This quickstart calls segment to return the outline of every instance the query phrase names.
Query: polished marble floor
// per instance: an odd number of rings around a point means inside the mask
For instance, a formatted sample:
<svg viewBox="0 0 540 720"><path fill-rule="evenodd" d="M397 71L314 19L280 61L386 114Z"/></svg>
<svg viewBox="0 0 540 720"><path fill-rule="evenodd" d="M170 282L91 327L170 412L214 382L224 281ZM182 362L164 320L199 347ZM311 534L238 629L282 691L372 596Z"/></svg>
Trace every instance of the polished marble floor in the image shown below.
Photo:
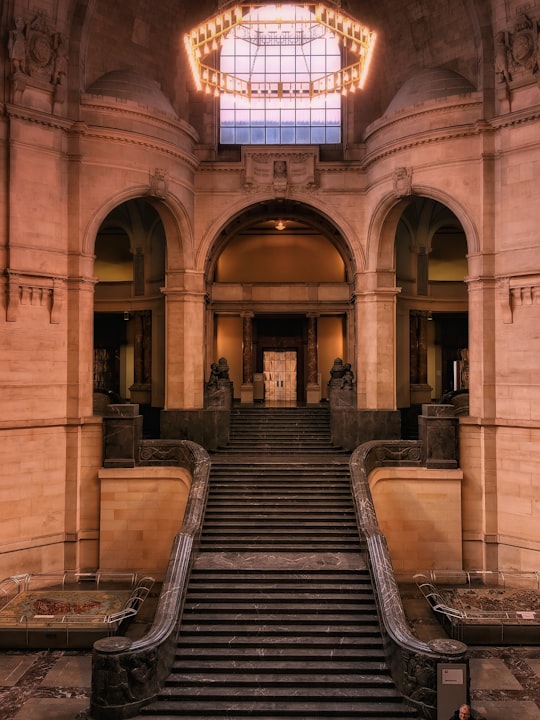
<svg viewBox="0 0 540 720"><path fill-rule="evenodd" d="M36 650L32 651L0 651L0 719L5 720L80 720L87 717L91 682L91 651ZM471 698L473 710L486 720L540 720L540 646L500 647L473 646L469 648L471 684ZM417 635L424 640L441 636L441 629L424 599L409 591L404 594L405 611ZM145 631L143 621L132 631L137 634Z"/></svg>

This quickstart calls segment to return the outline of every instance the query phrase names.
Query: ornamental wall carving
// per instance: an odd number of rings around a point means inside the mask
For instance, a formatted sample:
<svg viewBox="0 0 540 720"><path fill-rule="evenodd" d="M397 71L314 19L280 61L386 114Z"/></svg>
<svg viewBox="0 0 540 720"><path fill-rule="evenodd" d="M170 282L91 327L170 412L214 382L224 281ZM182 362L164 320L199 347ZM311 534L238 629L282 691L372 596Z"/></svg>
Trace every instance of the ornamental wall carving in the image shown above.
<svg viewBox="0 0 540 720"><path fill-rule="evenodd" d="M244 171L244 187L247 192L267 191L271 192L277 197L285 197L290 189L308 191L313 191L318 185L316 171L316 162L317 158L316 149L310 148L301 149L296 146L294 150L267 151L259 149L246 148L243 153Z"/></svg>
<svg viewBox="0 0 540 720"><path fill-rule="evenodd" d="M498 293L500 306L502 310L504 323L509 324L513 323L513 314L515 309L519 307L540 305L540 276L521 276L523 277L501 278L498 282Z"/></svg>
<svg viewBox="0 0 540 720"><path fill-rule="evenodd" d="M68 62L67 51L67 42L63 33L50 30L48 17L45 12L38 10L26 17L18 16L13 19L12 28L9 32L7 42L11 68L10 74L12 102L21 103L26 90L31 89L45 93L51 101L53 110L55 105L63 103L66 99Z"/></svg>
<svg viewBox="0 0 540 720"><path fill-rule="evenodd" d="M17 322L21 306L44 307L48 308L51 325L60 323L60 317L64 295L64 284L62 279L57 278L17 273L8 271L7 292L7 304L6 321L11 322Z"/></svg>
<svg viewBox="0 0 540 720"><path fill-rule="evenodd" d="M497 33L495 37L495 68L497 83L498 97L502 100L511 100L511 91L516 87L526 84L533 80L540 86L540 73L539 69L540 53L540 20L532 18L524 12L520 12L512 26Z"/></svg>

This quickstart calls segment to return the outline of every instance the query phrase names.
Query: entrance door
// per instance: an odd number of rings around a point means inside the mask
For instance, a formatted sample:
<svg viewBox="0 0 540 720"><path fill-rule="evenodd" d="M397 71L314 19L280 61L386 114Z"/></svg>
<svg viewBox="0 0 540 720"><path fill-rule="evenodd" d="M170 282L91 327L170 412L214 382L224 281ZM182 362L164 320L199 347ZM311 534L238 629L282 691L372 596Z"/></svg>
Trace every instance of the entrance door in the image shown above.
<svg viewBox="0 0 540 720"><path fill-rule="evenodd" d="M269 402L296 402L297 394L297 355L296 351L287 350L269 351L265 350L263 354L264 381L265 387L265 399Z"/></svg>

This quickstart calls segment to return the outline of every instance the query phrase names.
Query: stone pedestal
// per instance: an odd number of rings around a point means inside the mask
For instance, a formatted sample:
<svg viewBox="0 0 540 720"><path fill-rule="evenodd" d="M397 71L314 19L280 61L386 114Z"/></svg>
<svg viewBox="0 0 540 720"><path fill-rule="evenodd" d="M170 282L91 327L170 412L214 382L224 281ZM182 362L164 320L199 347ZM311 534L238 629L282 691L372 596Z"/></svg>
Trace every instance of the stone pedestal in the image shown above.
<svg viewBox="0 0 540 720"><path fill-rule="evenodd" d="M411 405L420 405L425 403L429 403L431 399L432 387L428 384L410 384L410 401Z"/></svg>
<svg viewBox="0 0 540 720"><path fill-rule="evenodd" d="M242 404L252 404L254 400L254 386L252 382L247 383L242 383L240 390L240 400Z"/></svg>
<svg viewBox="0 0 540 720"><path fill-rule="evenodd" d="M217 386L207 387L205 389L205 409L215 408L218 409L230 410L232 405L233 387L231 382L226 382L218 381Z"/></svg>
<svg viewBox="0 0 540 720"><path fill-rule="evenodd" d="M103 421L104 427L104 457L103 466L107 468L116 467L135 467L137 459L139 443L142 437L142 429L143 419L139 412L139 404L112 404L107 407Z"/></svg>
<svg viewBox="0 0 540 720"><path fill-rule="evenodd" d="M150 384L134 384L129 387L130 393L131 401L136 404L150 405L151 401L151 396L152 390Z"/></svg>
<svg viewBox="0 0 540 720"><path fill-rule="evenodd" d="M422 407L422 414L419 418L418 424L419 430L419 438L424 444L425 459L427 468L458 468L458 419L454 414L453 405L425 404Z"/></svg>
<svg viewBox="0 0 540 720"><path fill-rule="evenodd" d="M315 383L313 384L308 384L306 390L306 401L308 405L319 405L321 398L321 388L319 383Z"/></svg>

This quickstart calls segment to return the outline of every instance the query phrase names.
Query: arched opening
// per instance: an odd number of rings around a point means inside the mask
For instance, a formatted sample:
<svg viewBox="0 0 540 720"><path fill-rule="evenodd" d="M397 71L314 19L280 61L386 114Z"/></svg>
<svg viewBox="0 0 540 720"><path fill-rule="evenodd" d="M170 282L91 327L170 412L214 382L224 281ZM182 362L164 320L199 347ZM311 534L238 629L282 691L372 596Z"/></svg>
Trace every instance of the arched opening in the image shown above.
<svg viewBox="0 0 540 720"><path fill-rule="evenodd" d="M245 402L262 401L269 403L316 403L326 398L326 385L334 358L338 356L346 358L352 341L349 280L353 272L346 261L346 248L342 237L326 219L314 210L300 204L281 201L264 203L250 209L229 223L220 236L212 254L213 264L209 271L209 324L212 334L209 346L214 354L207 364L219 357L227 357L236 398Z"/></svg>
<svg viewBox="0 0 540 720"><path fill-rule="evenodd" d="M407 418L416 416L422 404L468 391L468 298L465 280L467 273L467 241L463 227L454 213L442 203L428 198L415 198L404 210L397 225L395 241L396 265L396 284L401 289L398 302L397 341L397 384L398 404L407 425Z"/></svg>
<svg viewBox="0 0 540 720"><path fill-rule="evenodd" d="M94 326L94 412L99 415L107 403L128 401L139 404L146 430L155 434L160 411L164 403L164 303L160 289L164 285L166 247L164 226L156 209L145 199L135 199L123 203L110 212L100 226L95 240L95 275L98 281L95 289Z"/></svg>

